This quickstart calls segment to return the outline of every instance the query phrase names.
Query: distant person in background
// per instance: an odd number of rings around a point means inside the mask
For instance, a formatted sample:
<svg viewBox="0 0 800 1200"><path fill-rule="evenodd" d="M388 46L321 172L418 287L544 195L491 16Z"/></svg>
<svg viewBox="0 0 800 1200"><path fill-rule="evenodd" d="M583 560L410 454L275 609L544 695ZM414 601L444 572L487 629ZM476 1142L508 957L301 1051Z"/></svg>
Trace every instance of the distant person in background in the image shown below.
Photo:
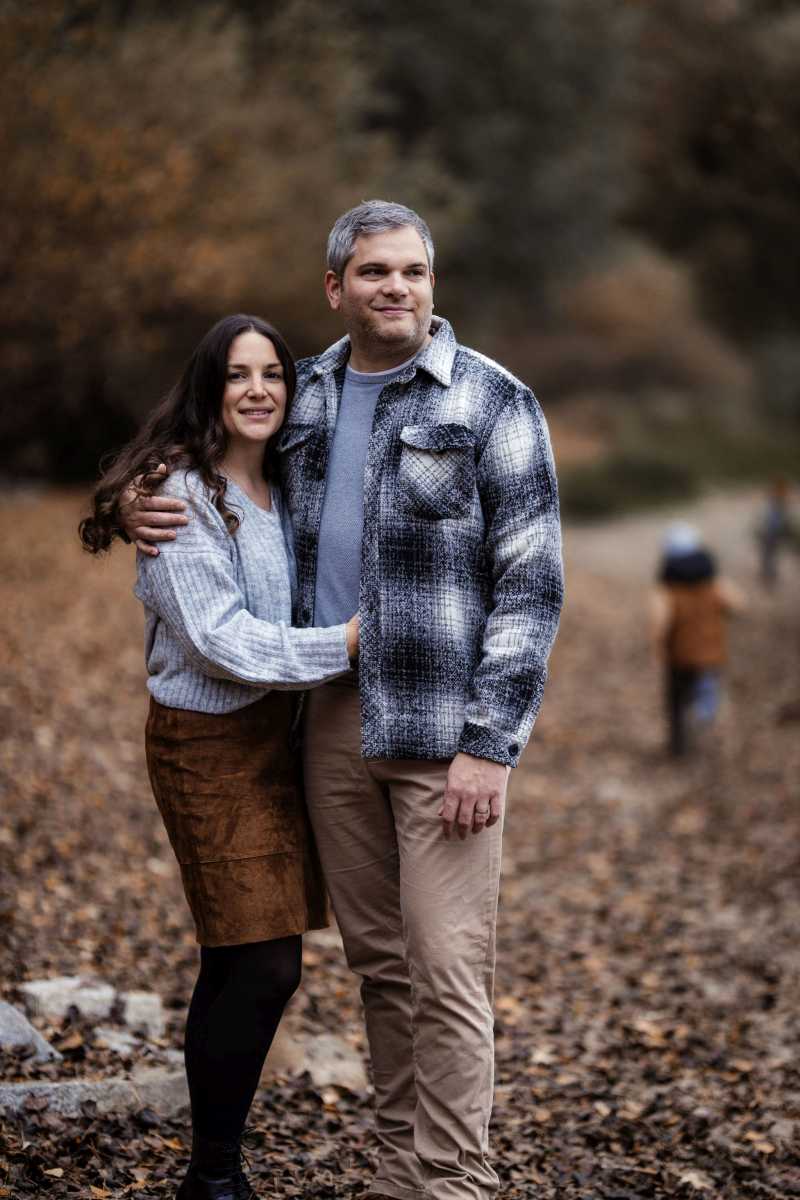
<svg viewBox="0 0 800 1200"><path fill-rule="evenodd" d="M717 716L721 698L721 675L727 660L727 622L732 615L744 608L744 596L730 581L718 578L714 560L695 529L686 524L675 524L666 533L657 584L651 599L652 634L656 649L666 666L665 694L670 754L677 757L684 755L689 747L690 728L708 727Z"/></svg>
<svg viewBox="0 0 800 1200"><path fill-rule="evenodd" d="M789 511L789 484L784 478L777 478L771 484L767 494L767 501L756 532L760 553L760 571L762 581L767 588L772 589L778 582L778 564L781 547L790 541L791 533Z"/></svg>

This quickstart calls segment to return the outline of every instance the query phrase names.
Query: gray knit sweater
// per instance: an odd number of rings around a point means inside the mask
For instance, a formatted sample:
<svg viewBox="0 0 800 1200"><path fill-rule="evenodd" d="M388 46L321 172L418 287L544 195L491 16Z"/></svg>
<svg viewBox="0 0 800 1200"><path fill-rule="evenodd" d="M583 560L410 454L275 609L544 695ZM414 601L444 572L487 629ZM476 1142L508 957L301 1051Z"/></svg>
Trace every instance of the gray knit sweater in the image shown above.
<svg viewBox="0 0 800 1200"><path fill-rule="evenodd" d="M348 671L345 625L303 629L291 627L295 569L288 516L277 489L273 488L273 511L262 511L233 481L228 484L225 501L241 520L235 536L231 536L196 472L175 470L160 489L161 493L188 501L190 520L173 541L161 543L158 558L138 554L135 593L145 607L145 645L149 692L165 706L210 713L230 712L253 702L274 688L302 690Z"/></svg>

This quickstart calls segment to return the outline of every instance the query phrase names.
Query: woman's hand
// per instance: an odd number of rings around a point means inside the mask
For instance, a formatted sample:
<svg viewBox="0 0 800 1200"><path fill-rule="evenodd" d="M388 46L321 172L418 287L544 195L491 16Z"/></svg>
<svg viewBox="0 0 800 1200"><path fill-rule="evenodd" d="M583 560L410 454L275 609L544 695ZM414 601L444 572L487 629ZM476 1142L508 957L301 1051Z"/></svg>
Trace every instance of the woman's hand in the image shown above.
<svg viewBox="0 0 800 1200"><path fill-rule="evenodd" d="M353 667L357 663L359 651L359 638L360 622L359 615L357 612L346 624L346 645L348 657Z"/></svg>

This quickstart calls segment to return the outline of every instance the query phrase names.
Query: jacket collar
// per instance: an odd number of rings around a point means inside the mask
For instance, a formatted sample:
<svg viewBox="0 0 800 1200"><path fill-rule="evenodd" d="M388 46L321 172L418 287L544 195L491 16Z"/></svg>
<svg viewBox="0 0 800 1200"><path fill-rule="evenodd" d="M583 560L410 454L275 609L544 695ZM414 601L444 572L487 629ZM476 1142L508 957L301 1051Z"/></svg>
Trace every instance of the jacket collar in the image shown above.
<svg viewBox="0 0 800 1200"><path fill-rule="evenodd" d="M424 370L443 386L450 386L453 364L457 348L457 344L454 332L448 321L443 318L434 316L431 323L432 340L416 357L398 381L404 382L412 378L415 372L420 369ZM318 357L313 368L313 374L318 376L334 373L347 363L350 353L350 339L347 335L333 344Z"/></svg>

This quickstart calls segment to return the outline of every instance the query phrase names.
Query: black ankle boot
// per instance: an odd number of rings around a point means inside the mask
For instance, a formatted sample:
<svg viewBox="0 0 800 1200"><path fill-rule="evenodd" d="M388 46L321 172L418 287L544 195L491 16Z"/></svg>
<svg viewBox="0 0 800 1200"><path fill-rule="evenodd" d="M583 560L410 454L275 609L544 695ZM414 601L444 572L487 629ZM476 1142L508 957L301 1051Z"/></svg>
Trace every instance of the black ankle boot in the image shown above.
<svg viewBox="0 0 800 1200"><path fill-rule="evenodd" d="M213 1142L194 1135L191 1162L186 1176L180 1186L175 1200L258 1200L241 1168L240 1142Z"/></svg>

